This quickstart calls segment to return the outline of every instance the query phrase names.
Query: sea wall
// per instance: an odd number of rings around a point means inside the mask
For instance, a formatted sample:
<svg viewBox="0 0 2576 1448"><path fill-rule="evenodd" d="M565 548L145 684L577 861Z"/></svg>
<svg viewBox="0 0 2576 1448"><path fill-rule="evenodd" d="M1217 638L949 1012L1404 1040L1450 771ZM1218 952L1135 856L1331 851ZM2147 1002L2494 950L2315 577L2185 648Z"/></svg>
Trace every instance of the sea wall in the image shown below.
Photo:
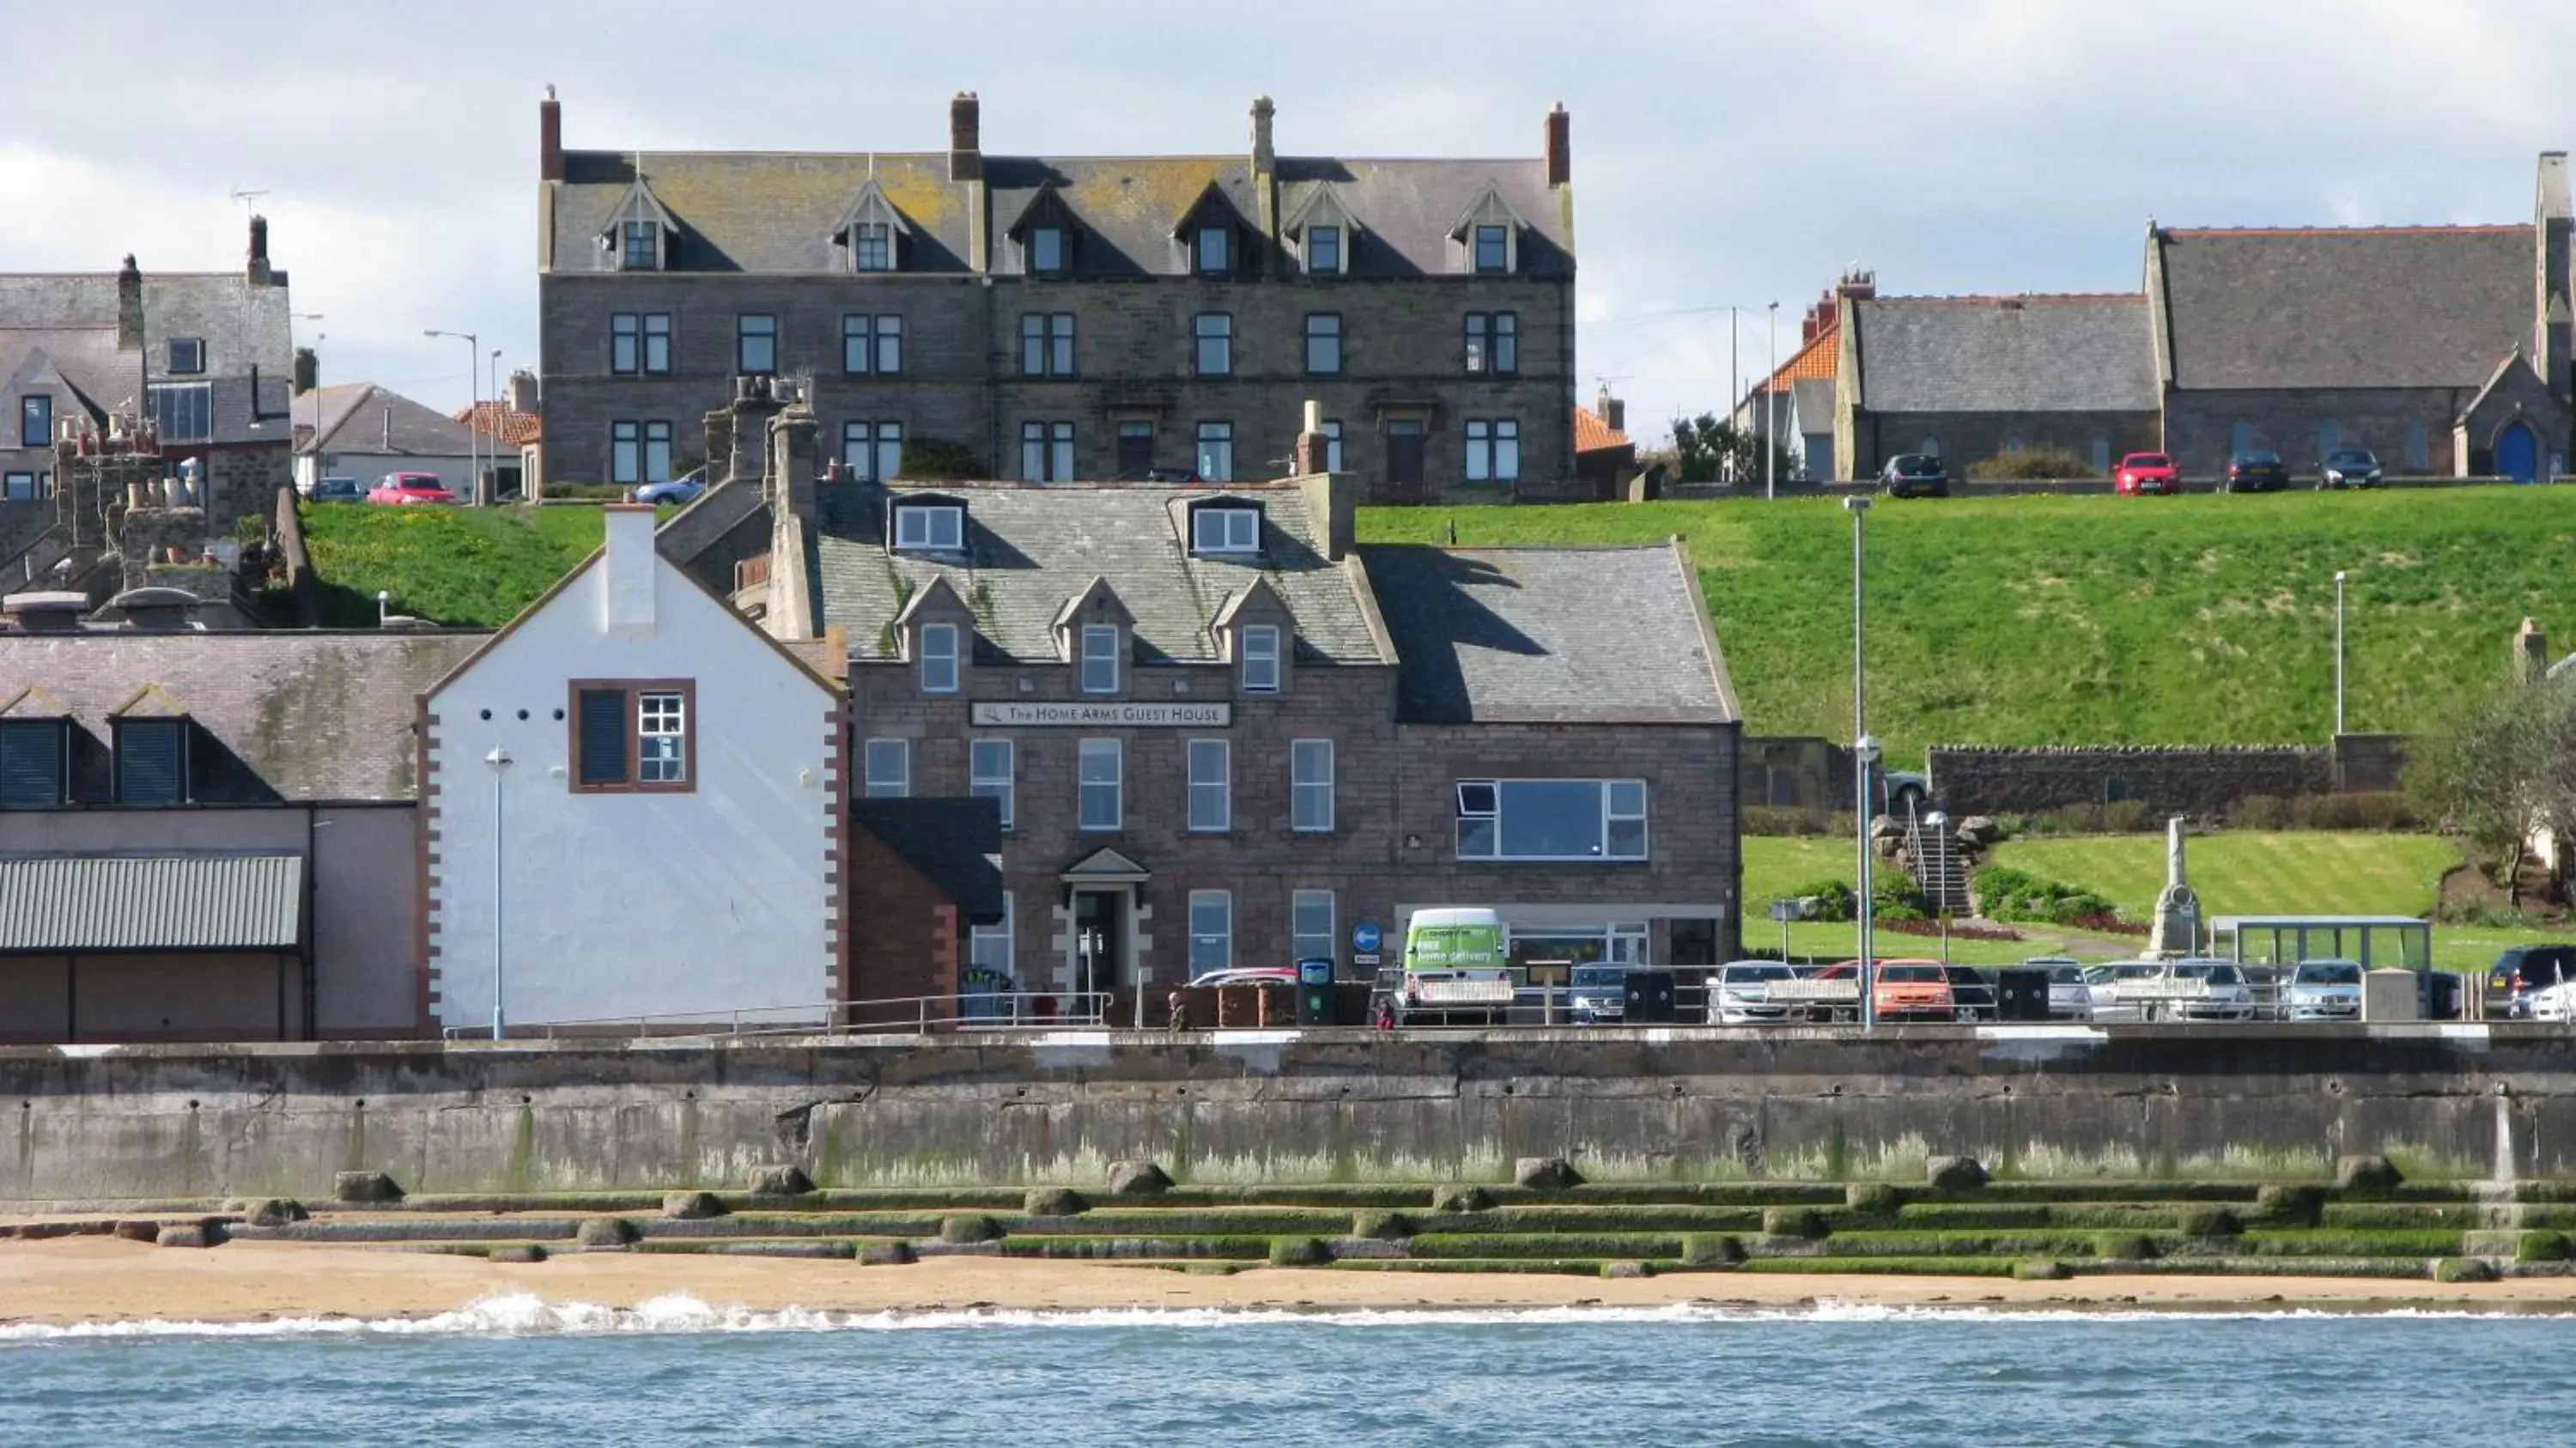
<svg viewBox="0 0 2576 1448"><path fill-rule="evenodd" d="M1087 1031L1007 1039L429 1043L0 1049L0 1201L272 1194L323 1197L340 1170L381 1170L410 1192L524 1192L739 1185L756 1165L793 1161L823 1185L1091 1183L1116 1159L1149 1158L1194 1182L1501 1180L1517 1157L1566 1156L1596 1179L1916 1177L1929 1154L1973 1154L2005 1173L2032 1176L2323 1176L2338 1155L2385 1152L2418 1177L2576 1177L2576 1039L2560 1028L2514 1025L1899 1029L1868 1040L1821 1031L1599 1030L1381 1036L1368 1031L1244 1032L1181 1039Z"/></svg>

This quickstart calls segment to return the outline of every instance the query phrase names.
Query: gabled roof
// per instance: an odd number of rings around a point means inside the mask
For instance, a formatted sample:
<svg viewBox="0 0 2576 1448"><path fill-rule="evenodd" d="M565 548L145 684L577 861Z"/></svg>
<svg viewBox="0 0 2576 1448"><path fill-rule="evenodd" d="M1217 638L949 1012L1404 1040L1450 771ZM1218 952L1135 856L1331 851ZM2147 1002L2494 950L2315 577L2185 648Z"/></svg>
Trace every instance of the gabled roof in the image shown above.
<svg viewBox="0 0 2576 1448"><path fill-rule="evenodd" d="M189 717L190 712L156 682L138 688L122 702L106 713L111 720L133 719L168 719Z"/></svg>
<svg viewBox="0 0 2576 1448"><path fill-rule="evenodd" d="M1308 225L1338 225L1348 229L1359 229L1360 223L1342 198L1336 185L1328 180L1303 187L1303 196L1292 209L1285 212L1281 230L1284 236L1299 237Z"/></svg>
<svg viewBox="0 0 2576 1448"><path fill-rule="evenodd" d="M1068 596L1051 621L1051 628L1060 631L1070 627L1077 618L1096 609L1106 615L1132 625L1134 616L1109 582L1101 576L1094 575L1077 590Z"/></svg>
<svg viewBox="0 0 2576 1448"><path fill-rule="evenodd" d="M677 230L677 221L654 194L647 174L636 174L614 208L609 213L599 234L614 241L618 226L629 221L650 220L668 229Z"/></svg>
<svg viewBox="0 0 2576 1448"><path fill-rule="evenodd" d="M1195 229L1204 226L1243 227L1246 223L1245 214L1234 202L1225 189L1212 179L1185 210L1175 217L1170 232L1172 240L1183 240Z"/></svg>
<svg viewBox="0 0 2576 1448"><path fill-rule="evenodd" d="M594 244L640 171L651 176L653 195L687 238L670 260L671 269L688 272L846 273L831 234L856 193L872 180L914 229L905 263L908 272L969 272L971 188L948 181L946 154L693 152L649 153L568 151L552 211L555 271L615 270L615 259Z"/></svg>
<svg viewBox="0 0 2576 1448"><path fill-rule="evenodd" d="M1527 222L1504 195L1498 182L1489 181L1475 196L1447 231L1450 240L1465 241L1474 226L1502 222L1517 226L1526 226Z"/></svg>
<svg viewBox="0 0 2576 1448"><path fill-rule="evenodd" d="M2500 355L2531 337L2535 306L2531 226L2169 229L2154 233L2147 263L2157 271L2173 385L2179 389L2472 388L2486 380Z"/></svg>
<svg viewBox="0 0 2576 1448"><path fill-rule="evenodd" d="M944 577L977 618L979 657L1004 661L1061 662L1055 627L1068 602L1099 579L1132 614L1136 658L1143 663L1218 661L1210 625L1224 599L1265 578L1296 619L1300 662L1383 663L1358 585L1346 567L1323 557L1321 524L1294 483L1233 483L1216 487L1169 484L971 482L916 485L828 484L818 490L815 627L843 627L855 659L889 658L888 624L903 610L906 595ZM1171 520L1172 502L1202 496L1258 499L1265 513L1265 550L1258 557L1193 556ZM956 558L890 553L884 544L889 500L923 494L967 500L966 550Z"/></svg>
<svg viewBox="0 0 2576 1448"><path fill-rule="evenodd" d="M1610 428L1605 420L1589 409L1577 404L1574 410L1574 446L1577 454L1632 446L1632 441L1626 432Z"/></svg>
<svg viewBox="0 0 2576 1448"><path fill-rule="evenodd" d="M2474 396L2460 410L2460 416L2466 417L2477 412L2490 396L2514 377L2517 367L2537 379L2537 372L2532 372L2524 358L2522 349L2518 344L2501 359Z"/></svg>
<svg viewBox="0 0 2576 1448"><path fill-rule="evenodd" d="M13 397L60 387L69 393L69 406L57 408L56 423L78 420L75 411L86 414L92 423L103 421L111 411L141 411L143 386L139 355L117 350L113 328L64 329L17 331L0 324L0 396ZM13 425L0 433L16 440Z"/></svg>
<svg viewBox="0 0 2576 1448"><path fill-rule="evenodd" d="M243 272L157 273L141 272L145 344L140 352L116 347L119 313L117 272L0 274L0 377L17 372L29 346L42 347L67 380L96 408L142 408L145 382L203 383L209 387L215 443L288 441L287 409L292 366L288 288L282 283L254 286ZM207 370L201 374L169 374L169 341L183 337L204 341ZM253 366L259 371L256 419L251 384Z"/></svg>
<svg viewBox="0 0 2576 1448"><path fill-rule="evenodd" d="M1879 413L2153 412L2160 406L2146 297L2135 294L2003 297L1881 297L1852 303L1861 370L1855 404Z"/></svg>
<svg viewBox="0 0 2576 1448"><path fill-rule="evenodd" d="M296 397L294 407L298 452L342 452L365 455L463 458L475 444L473 430L467 423L440 413L409 398L373 383L350 383L321 387Z"/></svg>
<svg viewBox="0 0 2576 1448"><path fill-rule="evenodd" d="M895 235L908 237L912 229L900 210L887 196L883 187L874 177L869 177L832 228L831 239L836 245L848 245L850 227L861 222L881 220L891 225Z"/></svg>
<svg viewBox="0 0 2576 1448"><path fill-rule="evenodd" d="M965 611L966 606L944 575L933 579L926 585L914 591L893 621L899 627L934 609L949 611Z"/></svg>
<svg viewBox="0 0 2576 1448"><path fill-rule="evenodd" d="M1769 380L1776 389L1787 392L1796 382L1833 379L1838 372L1839 316L1836 312L1834 323L1823 328L1815 338L1807 341L1771 375ZM1762 384L1757 382L1747 398L1758 395Z"/></svg>
<svg viewBox="0 0 2576 1448"><path fill-rule="evenodd" d="M1229 595L1211 620L1211 631L1221 632L1232 626L1236 620L1251 611L1274 610L1294 615L1266 577L1255 577L1249 584Z"/></svg>
<svg viewBox="0 0 2576 1448"><path fill-rule="evenodd" d="M486 400L450 415L486 437L498 438L505 446L523 446L542 442L542 414L518 411L506 401Z"/></svg>
<svg viewBox="0 0 2576 1448"><path fill-rule="evenodd" d="M1401 665L1398 718L1409 723L1732 723L1740 716L1688 555L1677 543L1642 547L1453 549L1373 544L1360 551Z"/></svg>

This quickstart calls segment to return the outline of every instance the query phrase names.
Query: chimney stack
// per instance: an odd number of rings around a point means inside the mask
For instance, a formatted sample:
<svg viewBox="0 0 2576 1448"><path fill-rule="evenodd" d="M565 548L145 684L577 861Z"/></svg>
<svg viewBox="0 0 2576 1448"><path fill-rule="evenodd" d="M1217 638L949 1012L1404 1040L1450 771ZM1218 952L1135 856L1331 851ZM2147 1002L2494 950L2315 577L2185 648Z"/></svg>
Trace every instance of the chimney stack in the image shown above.
<svg viewBox="0 0 2576 1448"><path fill-rule="evenodd" d="M1599 390L1597 397L1597 412L1607 428L1614 432L1624 433L1624 401L1614 396L1604 384Z"/></svg>
<svg viewBox="0 0 2576 1448"><path fill-rule="evenodd" d="M1321 403L1309 399L1304 406L1304 422L1294 444L1293 474L1300 477L1320 476L1330 471L1329 439L1322 429Z"/></svg>
<svg viewBox="0 0 2576 1448"><path fill-rule="evenodd" d="M657 568L654 506L628 502L605 504L603 612L603 630L614 636L636 638L653 636L656 625Z"/></svg>
<svg viewBox="0 0 2576 1448"><path fill-rule="evenodd" d="M564 178L564 172L560 108L553 85L548 84L540 104L540 179L544 182L561 182Z"/></svg>
<svg viewBox="0 0 2576 1448"><path fill-rule="evenodd" d="M143 347L145 322L141 275L134 255L128 254L124 258L117 277L118 309L118 330L117 345L120 350L138 350Z"/></svg>
<svg viewBox="0 0 2576 1448"><path fill-rule="evenodd" d="M249 248L246 274L248 282L255 286L271 285L273 277L269 254L268 235L268 223L264 216L254 214L249 219Z"/></svg>
<svg viewBox="0 0 2576 1448"><path fill-rule="evenodd" d="M510 374L507 385L506 400L509 410L518 413L532 415L539 413L541 408L537 378L531 370L517 368Z"/></svg>
<svg viewBox="0 0 2576 1448"><path fill-rule="evenodd" d="M292 365L291 386L293 394L298 396L315 391L318 385L318 355L312 347L297 347L295 351Z"/></svg>
<svg viewBox="0 0 2576 1448"><path fill-rule="evenodd" d="M951 100L950 111L949 175L952 182L979 181L983 176L982 157L980 149L980 101L975 92L959 92Z"/></svg>
<svg viewBox="0 0 2576 1448"><path fill-rule="evenodd" d="M1251 105L1252 138L1251 165L1257 215L1254 219L1265 240L1265 254L1261 260L1265 270L1273 268L1279 260L1280 213L1274 134L1275 104L1268 95L1257 95Z"/></svg>
<svg viewBox="0 0 2576 1448"><path fill-rule="evenodd" d="M1544 153L1547 181L1549 187L1563 187L1570 183L1570 114L1561 100L1555 104L1547 115L1545 125Z"/></svg>

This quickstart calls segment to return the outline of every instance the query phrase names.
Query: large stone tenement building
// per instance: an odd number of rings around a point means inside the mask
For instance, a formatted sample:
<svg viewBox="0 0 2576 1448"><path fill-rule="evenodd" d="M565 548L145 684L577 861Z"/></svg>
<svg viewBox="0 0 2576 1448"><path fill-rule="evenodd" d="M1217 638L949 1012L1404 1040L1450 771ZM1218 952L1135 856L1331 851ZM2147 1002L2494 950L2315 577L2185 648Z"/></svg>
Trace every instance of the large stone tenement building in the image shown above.
<svg viewBox="0 0 2576 1448"><path fill-rule="evenodd" d="M1501 160L1304 158L1275 151L1271 101L1254 101L1250 148L1237 155L1071 158L986 154L975 95L955 97L945 151L827 153L567 151L552 94L542 103L538 267L548 476L555 481L642 483L687 470L700 416L728 401L735 376L769 373L804 384L832 451L858 480L889 480L945 442L954 472L1030 481L1197 475L1215 481L1283 475L1306 399L1321 400L1335 468L1369 478L1374 500L1574 496L1575 351L1570 116L1561 106L1547 113L1540 157Z"/></svg>

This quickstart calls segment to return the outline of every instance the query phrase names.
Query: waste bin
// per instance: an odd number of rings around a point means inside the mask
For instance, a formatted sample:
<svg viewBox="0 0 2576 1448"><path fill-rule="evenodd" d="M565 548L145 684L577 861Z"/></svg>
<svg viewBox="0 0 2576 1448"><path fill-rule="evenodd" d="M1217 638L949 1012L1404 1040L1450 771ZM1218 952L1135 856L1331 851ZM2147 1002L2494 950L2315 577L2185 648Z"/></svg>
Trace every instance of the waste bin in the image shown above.
<svg viewBox="0 0 2576 1448"><path fill-rule="evenodd" d="M1331 1025L1337 1023L1334 959L1327 957L1302 959L1296 963L1298 982L1297 989L1296 1020L1298 1025Z"/></svg>
<svg viewBox="0 0 2576 1448"><path fill-rule="evenodd" d="M1675 975L1670 970L1637 970L1628 973L1624 981L1623 1024L1672 1024L1675 1019Z"/></svg>
<svg viewBox="0 0 2576 1448"><path fill-rule="evenodd" d="M2007 1022L2047 1022L2050 1018L2049 978L2047 970L2032 968L2004 968L1997 975L1997 1019Z"/></svg>
<svg viewBox="0 0 2576 1448"><path fill-rule="evenodd" d="M2456 1020L2461 1018L2463 1005L2462 980L2456 973L2428 968L2419 975L2419 1018L2425 1020Z"/></svg>

